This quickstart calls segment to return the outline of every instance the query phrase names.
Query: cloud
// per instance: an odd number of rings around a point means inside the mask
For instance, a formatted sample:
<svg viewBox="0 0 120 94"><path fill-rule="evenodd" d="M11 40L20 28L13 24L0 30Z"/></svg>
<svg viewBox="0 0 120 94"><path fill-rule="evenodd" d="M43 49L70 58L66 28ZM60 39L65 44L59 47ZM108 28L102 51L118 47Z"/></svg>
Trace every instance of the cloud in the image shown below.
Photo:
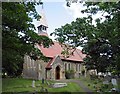
<svg viewBox="0 0 120 94"><path fill-rule="evenodd" d="M81 13L81 10L83 10L87 8L87 7L84 6L78 2L79 3L72 3L70 7L67 7L65 2L63 5L64 9L65 7L66 12L72 16L74 21L77 19L75 18L79 18L86 17L90 14L84 13L86 14ZM102 18L101 21L102 23L105 19L106 18L101 15L103 14L100 10L97 14L92 15L93 20L92 23L93 25L97 25L96 24L95 20L98 18ZM104 14L104 16L109 14L105 13Z"/></svg>
<svg viewBox="0 0 120 94"><path fill-rule="evenodd" d="M74 20L79 17L86 17L87 15L86 14L82 14L81 11L82 10L86 8L86 6L85 8L82 4L78 3L72 3L70 7L68 7L67 8L66 3L64 3L63 6L66 10L67 13L68 11L68 14L72 15L73 19Z"/></svg>

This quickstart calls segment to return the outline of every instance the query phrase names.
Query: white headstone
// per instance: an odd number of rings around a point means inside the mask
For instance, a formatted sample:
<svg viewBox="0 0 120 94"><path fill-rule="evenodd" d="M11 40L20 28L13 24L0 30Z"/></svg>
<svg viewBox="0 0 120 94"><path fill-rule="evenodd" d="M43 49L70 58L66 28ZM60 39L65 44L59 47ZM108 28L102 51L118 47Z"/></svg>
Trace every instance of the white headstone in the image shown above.
<svg viewBox="0 0 120 94"><path fill-rule="evenodd" d="M63 87L67 86L67 83L54 83L53 86L55 88Z"/></svg>
<svg viewBox="0 0 120 94"><path fill-rule="evenodd" d="M32 87L35 87L35 81L33 79L32 83Z"/></svg>
<svg viewBox="0 0 120 94"><path fill-rule="evenodd" d="M114 77L112 80L111 78L111 81L113 85L117 85L117 81Z"/></svg>

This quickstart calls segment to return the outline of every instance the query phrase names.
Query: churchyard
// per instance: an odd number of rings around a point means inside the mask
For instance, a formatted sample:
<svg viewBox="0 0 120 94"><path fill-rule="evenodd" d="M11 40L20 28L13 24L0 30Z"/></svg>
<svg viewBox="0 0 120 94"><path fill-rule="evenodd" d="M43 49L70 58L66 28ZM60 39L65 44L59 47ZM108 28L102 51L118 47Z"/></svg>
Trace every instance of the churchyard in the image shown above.
<svg viewBox="0 0 120 94"><path fill-rule="evenodd" d="M76 83L70 82L66 84L68 85L63 87L57 88L56 88L52 86L56 81L50 81L50 80L46 82L45 80L43 85L41 80L39 80L35 81L35 87L31 86L33 85L33 80L29 79L17 78L4 78L2 81L2 92L84 92Z"/></svg>
<svg viewBox="0 0 120 94"><path fill-rule="evenodd" d="M102 78L104 77L94 78L91 79L90 77L80 77L80 79L79 80L85 83L84 84L84 85L95 92L113 92L117 90L117 92L120 92L120 78L113 78L110 76L105 76L107 77Z"/></svg>
<svg viewBox="0 0 120 94"><path fill-rule="evenodd" d="M42 81L42 80L22 79L24 78L3 78L2 83L2 91L3 93L8 92L21 92L25 93L30 92L85 92L83 93L87 92L83 89L83 87L87 88L93 92L95 93L96 92L115 92L114 89L115 89L119 90L120 88L120 79L117 79L117 86L116 83L113 79L111 79L108 77L101 78L97 79L99 78L93 78L92 76L92 80L90 77L84 77L82 76L78 79L68 79L63 81L61 80L57 81L47 80ZM84 86L82 87L77 83L73 82L75 81L80 81L80 83L82 82ZM117 92L119 92L118 90Z"/></svg>
<svg viewBox="0 0 120 94"><path fill-rule="evenodd" d="M87 93L91 92L94 93L98 92L104 94L107 92L111 92L111 94L120 94L120 31L120 1L112 0L116 2L100 2L96 3L92 2L81 2L85 0L80 0L80 5L81 10L73 12L74 13L88 15L85 17L75 17L76 20L69 20L63 24L56 24L62 21L68 20L65 18L69 18L67 15L72 13L65 14L67 13L66 8L67 7L72 9L72 4L71 0L66 0L66 7L62 8L63 4L62 3L58 4L57 3L50 5L49 4L46 6L54 6L53 9L45 6L46 11L49 19L51 19L51 25L54 30L47 31L48 25L44 16L43 6L43 2L31 2L27 2L28 0L24 0L25 2L16 2L18 3L4 2L2 4L2 48L2 68L0 68L2 71L2 94L11 93L16 94L16 92L22 94L35 94L38 92L65 92L63 93L70 92L82 92ZM111 75L103 76L104 75L98 76L99 72L111 72ZM36 7L39 6L39 11L42 4L42 10L40 14ZM55 38L56 42L52 41L52 39L47 35L50 35ZM34 80L37 79L41 79L43 78L52 80ZM37 20L39 24L35 24L33 20ZM50 13L55 14L49 18ZM91 70L95 73L90 73L89 70ZM23 79L29 77L33 79ZM81 9L84 5L85 9ZM4 1L11 1L9 0L1 0ZM55 9L54 13L51 12ZM82 50L78 49L79 46ZM61 27L55 27L59 25ZM89 73L87 75L87 69ZM79 5L77 4L75 8ZM65 79L70 77L70 79Z"/></svg>

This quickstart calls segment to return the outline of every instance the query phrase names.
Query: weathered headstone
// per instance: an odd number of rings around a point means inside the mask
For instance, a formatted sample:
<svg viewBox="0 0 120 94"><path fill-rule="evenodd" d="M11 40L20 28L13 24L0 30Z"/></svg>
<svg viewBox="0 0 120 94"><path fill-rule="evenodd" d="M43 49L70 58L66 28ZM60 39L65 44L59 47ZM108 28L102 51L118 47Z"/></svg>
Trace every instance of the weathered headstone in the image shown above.
<svg viewBox="0 0 120 94"><path fill-rule="evenodd" d="M35 87L35 81L33 79L32 83L32 87Z"/></svg>
<svg viewBox="0 0 120 94"><path fill-rule="evenodd" d="M111 81L111 76L107 75L104 77L104 81L105 80L109 82Z"/></svg>
<svg viewBox="0 0 120 94"><path fill-rule="evenodd" d="M117 80L114 78L112 78L111 81L114 86L117 86Z"/></svg>
<svg viewBox="0 0 120 94"><path fill-rule="evenodd" d="M109 77L108 75L104 77L103 85L104 84L109 84L110 80L111 80L110 75Z"/></svg>
<svg viewBox="0 0 120 94"><path fill-rule="evenodd" d="M67 86L67 83L54 83L53 86L53 88L58 88Z"/></svg>

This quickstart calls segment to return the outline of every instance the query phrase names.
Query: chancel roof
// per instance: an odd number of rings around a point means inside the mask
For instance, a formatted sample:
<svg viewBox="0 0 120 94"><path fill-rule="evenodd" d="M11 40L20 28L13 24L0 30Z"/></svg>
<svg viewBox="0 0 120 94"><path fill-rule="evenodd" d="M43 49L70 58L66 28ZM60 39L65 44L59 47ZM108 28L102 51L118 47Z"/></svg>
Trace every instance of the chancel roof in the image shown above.
<svg viewBox="0 0 120 94"><path fill-rule="evenodd" d="M54 42L54 45L53 45L48 48L44 48L43 46L39 45L37 45L38 49L42 51L40 52L42 52L44 56L51 58L52 59L48 62L47 67L50 68L51 68L51 64L53 63L56 58L56 56L59 56L61 60L63 60L75 62L83 62L83 57L84 59L86 55L82 53L83 52L79 49L75 49L73 53L71 53L73 54L68 57L66 57L62 54L61 54L63 50L63 47L58 43L60 42ZM43 8L42 7L41 14L40 13L41 17L40 21L37 22L39 22L38 25L39 23L38 27L42 25L43 26L48 27L48 26L44 12ZM47 32L43 32L39 33L39 35L44 36L48 36Z"/></svg>
<svg viewBox="0 0 120 94"><path fill-rule="evenodd" d="M72 55L71 55L67 58L64 57L63 54L61 54L63 50L63 49L59 43L58 42L54 42L54 45L50 46L49 48L45 48L42 46L38 45L38 47L41 51L43 54L44 55L47 57L52 58L54 58L54 56L59 55L62 60L66 60L73 61L82 62L83 61L83 57L84 59L86 55L82 53L80 49L76 49L73 53Z"/></svg>

